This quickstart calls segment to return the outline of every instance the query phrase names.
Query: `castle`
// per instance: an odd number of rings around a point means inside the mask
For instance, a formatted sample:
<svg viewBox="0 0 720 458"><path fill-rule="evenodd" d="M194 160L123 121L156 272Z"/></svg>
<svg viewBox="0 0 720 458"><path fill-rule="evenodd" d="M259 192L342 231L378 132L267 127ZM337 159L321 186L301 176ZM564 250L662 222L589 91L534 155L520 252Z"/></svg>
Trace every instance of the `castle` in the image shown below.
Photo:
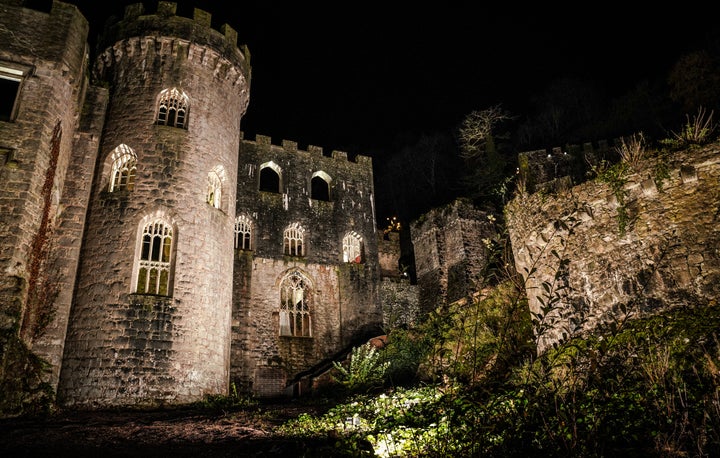
<svg viewBox="0 0 720 458"><path fill-rule="evenodd" d="M240 126L250 98L251 67L249 50L237 44L237 32L228 25L213 30L209 13L195 8L193 19L177 16L175 2L160 2L156 11L146 13L141 3L127 6L123 18L105 30L95 62L89 62L88 23L76 7L56 0L46 12L27 7L19 0L0 1L0 82L4 93L0 102L0 296L3 408L17 406L38 393L54 394L60 405L78 407L146 406L187 403L235 390L259 396L277 396L300 388L303 377L345 349L382 332L380 285L399 257L376 230L372 160L361 155L352 160L340 150L327 155L313 145L302 151L291 140L275 146L268 137L244 138Z"/></svg>
<svg viewBox="0 0 720 458"><path fill-rule="evenodd" d="M333 361L357 344L396 326L406 326L437 305L465 299L477 287L489 255L485 241L495 235L494 217L461 200L429 212L410 226L418 285L400 280L398 234L376 230L372 159L310 146L302 151L294 141L282 140L279 146L263 135L247 140L239 126L249 104L251 71L249 50L237 44L237 32L228 25L213 30L209 13L195 8L193 19L176 15L176 3L160 1L156 11L146 13L142 4L128 5L123 19L105 29L94 63L87 45L88 23L75 6L53 0L48 10L29 8L24 0L0 0L0 293L0 416L17 414L38 400L51 399L71 408L177 405L202 400L205 396L240 392L265 397L301 393ZM579 166L602 156L609 145L557 148L520 153L519 162L526 189L505 206L504 215L516 268L523 277L530 309L543 333L536 336L539 352L559 341L621 317L692 304L716 304L720 291L720 240L717 221L720 213L720 143L651 160L614 191L606 182L584 181ZM623 230L617 230L619 214L625 215ZM554 297L550 311L543 293Z"/></svg>

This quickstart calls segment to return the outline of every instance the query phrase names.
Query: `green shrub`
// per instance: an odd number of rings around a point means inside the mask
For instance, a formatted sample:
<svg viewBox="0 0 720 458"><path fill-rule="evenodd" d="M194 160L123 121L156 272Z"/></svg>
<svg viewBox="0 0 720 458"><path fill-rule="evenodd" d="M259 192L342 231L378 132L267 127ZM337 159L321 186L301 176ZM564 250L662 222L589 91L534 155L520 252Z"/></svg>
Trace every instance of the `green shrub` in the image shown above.
<svg viewBox="0 0 720 458"><path fill-rule="evenodd" d="M337 362L332 362L337 374L333 375L333 379L342 385L351 392L356 392L365 391L382 386L384 381L385 374L390 364L389 362L381 360L380 354L372 344L367 343L353 349L348 368Z"/></svg>

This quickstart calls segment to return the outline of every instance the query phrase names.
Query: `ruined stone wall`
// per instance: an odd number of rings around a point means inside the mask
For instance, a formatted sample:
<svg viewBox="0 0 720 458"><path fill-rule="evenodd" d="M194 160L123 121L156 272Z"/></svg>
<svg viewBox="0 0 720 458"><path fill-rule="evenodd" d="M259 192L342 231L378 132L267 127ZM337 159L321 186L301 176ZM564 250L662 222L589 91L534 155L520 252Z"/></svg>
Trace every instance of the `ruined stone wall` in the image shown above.
<svg viewBox="0 0 720 458"><path fill-rule="evenodd" d="M17 71L20 80L15 111L9 122L0 121L0 250L0 377L3 387L2 413L12 411L24 396L32 396L40 381L48 383L54 388L58 377L70 297L74 283L77 255L64 250L82 237L82 224L69 227L67 205L78 205L84 215L86 201L73 199L68 183L85 157L92 157L92 146L78 149L74 139L78 134L78 119L86 96L87 46L88 23L75 6L53 1L48 12L21 7L20 2L0 2L0 66ZM50 363L50 373L32 373L37 367L22 358L18 339L38 356Z"/></svg>
<svg viewBox="0 0 720 458"><path fill-rule="evenodd" d="M418 323L421 317L419 302L419 286L416 284L411 284L409 279L398 279L386 277L382 279L380 287L380 294L383 313L383 328L387 334L394 329L407 329Z"/></svg>
<svg viewBox="0 0 720 458"><path fill-rule="evenodd" d="M378 239L374 217L372 164L370 158L360 156L350 161L344 152L333 152L331 157L325 156L320 148L311 145L307 151L299 150L293 141L283 141L281 146L273 145L269 137L257 136L255 141L246 140L242 142L238 175L237 214L250 218L253 233L251 250L236 252L234 282L232 379L240 389L264 396L280 395L294 378L360 339L366 339L380 331ZM311 303L312 337L288 337L279 335L280 281L295 267L311 282L313 291ZM304 256L284 256L283 251L283 236L285 228L292 223L297 223L305 229ZM362 237L364 254L360 263L343 262L342 238L351 230ZM271 161L280 171L280 192L259 191L259 177L261 166ZM311 198L311 177L317 172L323 172L330 180L329 201Z"/></svg>
<svg viewBox="0 0 720 458"><path fill-rule="evenodd" d="M519 196L506 207L506 217L517 270L524 276L531 312L540 318L537 328L539 352L565 337L594 329L605 322L622 319L627 312L631 318L675 306L692 306L696 304L715 304L720 294L720 226L717 221L720 210L720 143L673 153L659 164L669 169L670 179L660 179L656 174L659 159L648 158L629 176L623 189L627 194L622 208L609 186L594 179L556 194L540 193ZM623 233L618 216L623 207L627 213L627 224ZM543 310L543 304L554 303L550 310Z"/></svg>
<svg viewBox="0 0 720 458"><path fill-rule="evenodd" d="M440 305L455 301L473 292L478 282L482 281L483 272L488 259L487 249L482 240L494 237L496 231L493 217L473 207L469 200L459 199L449 205L431 211L410 225L415 256L417 280L420 290L420 308L422 312L428 312Z"/></svg>
<svg viewBox="0 0 720 458"><path fill-rule="evenodd" d="M385 234L378 232L378 253L381 276L385 278L394 278L399 279L401 276L400 266L399 264L401 255L400 236L399 232L392 231Z"/></svg>
<svg viewBox="0 0 720 458"><path fill-rule="evenodd" d="M105 47L95 62L95 76L111 85L111 94L93 186L78 282L68 333L58 396L62 404L79 406L148 405L159 403L183 403L201 400L205 394L227 394L229 383L233 248L237 159L240 137L239 125L248 103L249 66L242 51L236 47L236 33L226 26L222 32L210 29L211 17L198 9L193 19L174 16L175 3L159 2L157 14L146 14L134 4L127 8L125 18L107 31ZM137 264L143 245L142 228L161 217L172 230L170 285L167 295L136 294ZM190 99L186 127L178 127L156 124L161 91L175 88ZM124 144L138 157L134 189L109 190L114 150ZM218 209L208 202L208 174L215 169L219 171L222 199Z"/></svg>
<svg viewBox="0 0 720 458"><path fill-rule="evenodd" d="M612 141L602 140L595 142L586 142L581 145L573 144L518 153L518 171L522 179L523 190L531 194L537 192L551 192L555 190L561 190L588 180L592 173L592 167L599 165L601 161L616 162L620 159L616 149L623 139L613 139Z"/></svg>

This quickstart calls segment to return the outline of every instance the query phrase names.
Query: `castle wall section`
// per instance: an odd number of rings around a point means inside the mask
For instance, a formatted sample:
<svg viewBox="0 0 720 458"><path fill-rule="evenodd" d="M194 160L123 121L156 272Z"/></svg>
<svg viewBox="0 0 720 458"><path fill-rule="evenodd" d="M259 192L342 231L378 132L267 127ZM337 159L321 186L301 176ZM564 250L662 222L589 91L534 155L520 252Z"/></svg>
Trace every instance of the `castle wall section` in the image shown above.
<svg viewBox="0 0 720 458"><path fill-rule="evenodd" d="M413 222L410 229L414 247L417 281L420 291L420 312L426 313L441 305L456 301L472 293L483 280L483 275L488 259L487 245L482 241L493 237L496 232L493 216L477 209L467 199L458 199L452 203L424 214L421 218Z"/></svg>
<svg viewBox="0 0 720 458"><path fill-rule="evenodd" d="M48 12L21 7L21 2L0 2L0 66L4 75L17 79L18 89L15 107L6 121L0 121L0 270L0 373L4 394L0 409L5 413L14 409L31 390L41 388L40 382L48 383L54 389L57 385L78 255L78 242L82 237L82 221L87 203L86 196L76 194L75 181L87 163L94 160L97 146L91 138L100 134L96 126L79 126L81 108L86 103L88 50L86 42L89 25L74 5L53 1ZM23 359L23 346L51 365L49 373L40 373L40 367ZM102 117L104 107L100 102L100 110L94 113ZM103 94L87 97L93 102ZM88 142L76 141L85 135Z"/></svg>
<svg viewBox="0 0 720 458"><path fill-rule="evenodd" d="M386 235L378 231L378 247L379 263L382 277L400 279L402 273L400 269L401 246L400 245L400 233L395 231L389 231Z"/></svg>
<svg viewBox="0 0 720 458"><path fill-rule="evenodd" d="M624 203L619 202L608 184L593 180L554 194L538 193L518 196L506 206L506 217L517 271L523 275L531 312L538 320L536 327L538 352L566 338L591 331L607 323L658 312L672 307L716 304L720 293L720 227L717 222L720 211L720 143L675 152L664 162L657 158L647 158L627 179L623 187ZM658 165L669 170L670 178L660 179L655 175Z"/></svg>
<svg viewBox="0 0 720 458"><path fill-rule="evenodd" d="M307 151L299 150L295 142L283 141L282 146L272 145L270 137L258 136L254 141L244 140L241 145L238 175L237 214L251 220L253 232L251 250L238 250L236 254L234 280L232 379L240 390L263 396L279 396L298 377L350 345L379 333L382 319L379 301L378 239L374 217L374 191L371 158L360 156L353 161L343 152L333 152L331 157L325 156L319 147L310 146ZM297 272L311 285L308 291L311 322L311 336L287 336L280 333L281 282L292 272ZM303 255L299 256L284 254L284 232L293 223L304 229ZM346 262L343 257L343 237L353 232L363 240L361 262ZM269 162L279 174L278 192L260 191L260 171ZM329 195L327 200L313 198L311 180L319 172L328 181Z"/></svg>
<svg viewBox="0 0 720 458"><path fill-rule="evenodd" d="M408 329L419 322L422 317L419 304L419 286L416 284L411 284L410 280L406 278L397 279L389 277L384 277L381 282L380 289L380 294L383 313L383 329L387 333L394 329Z"/></svg>
<svg viewBox="0 0 720 458"><path fill-rule="evenodd" d="M109 83L111 93L92 190L77 289L68 330L58 398L62 405L93 408L106 406L176 404L198 401L208 394L227 394L229 386L234 214L241 118L248 104L249 64L236 43L237 34L228 26L219 31L210 28L211 17L198 9L193 19L175 16L175 3L159 2L157 11L146 15L139 4L128 6L123 20L109 28L94 67L95 78ZM129 156L135 163L133 186L117 186L114 163ZM172 95L165 116L160 116L160 103L168 92ZM168 109L179 107L172 119ZM181 124L180 108L185 109Z"/></svg>

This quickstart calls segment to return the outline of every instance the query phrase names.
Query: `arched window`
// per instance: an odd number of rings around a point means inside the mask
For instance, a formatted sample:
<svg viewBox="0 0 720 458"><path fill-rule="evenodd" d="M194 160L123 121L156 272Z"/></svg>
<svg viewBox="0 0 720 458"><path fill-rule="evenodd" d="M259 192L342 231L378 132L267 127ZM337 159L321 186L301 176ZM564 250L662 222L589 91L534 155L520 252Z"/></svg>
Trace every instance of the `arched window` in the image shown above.
<svg viewBox="0 0 720 458"><path fill-rule="evenodd" d="M259 190L269 192L280 193L282 170L278 165L271 161L260 165L260 175Z"/></svg>
<svg viewBox="0 0 720 458"><path fill-rule="evenodd" d="M160 95L157 118L157 124L171 126L169 127L187 128L189 109L189 98L185 93L175 88L163 90Z"/></svg>
<svg viewBox="0 0 720 458"><path fill-rule="evenodd" d="M137 165L137 157L133 150L124 144L121 144L112 151L112 166L109 183L108 190L110 192L126 189L124 190L133 191Z"/></svg>
<svg viewBox="0 0 720 458"><path fill-rule="evenodd" d="M330 201L330 186L331 180L330 176L326 173L322 171L318 171L313 174L311 181L311 198L317 200Z"/></svg>
<svg viewBox="0 0 720 458"><path fill-rule="evenodd" d="M347 233L343 239L343 262L350 263L363 263L363 248L362 237L353 231L348 233Z"/></svg>
<svg viewBox="0 0 720 458"><path fill-rule="evenodd" d="M297 223L293 223L284 230L284 254L291 256L304 256L304 229Z"/></svg>
<svg viewBox="0 0 720 458"><path fill-rule="evenodd" d="M215 169L208 174L208 187L206 199L209 204L215 208L221 209L222 195L222 181L219 175Z"/></svg>
<svg viewBox="0 0 720 458"><path fill-rule="evenodd" d="M140 294L151 294L165 296L170 296L172 243L173 231L171 225L161 219L157 219L143 226L141 237L141 244L137 261L137 273L136 292Z"/></svg>
<svg viewBox="0 0 720 458"><path fill-rule="evenodd" d="M279 332L281 336L310 337L311 333L310 296L311 290L309 282L300 272L296 270L287 275L281 283L279 321Z"/></svg>
<svg viewBox="0 0 720 458"><path fill-rule="evenodd" d="M251 250L252 248L251 242L252 232L252 224L250 219L246 215L241 215L236 218L235 225L235 244L234 242L235 249L246 250Z"/></svg>

